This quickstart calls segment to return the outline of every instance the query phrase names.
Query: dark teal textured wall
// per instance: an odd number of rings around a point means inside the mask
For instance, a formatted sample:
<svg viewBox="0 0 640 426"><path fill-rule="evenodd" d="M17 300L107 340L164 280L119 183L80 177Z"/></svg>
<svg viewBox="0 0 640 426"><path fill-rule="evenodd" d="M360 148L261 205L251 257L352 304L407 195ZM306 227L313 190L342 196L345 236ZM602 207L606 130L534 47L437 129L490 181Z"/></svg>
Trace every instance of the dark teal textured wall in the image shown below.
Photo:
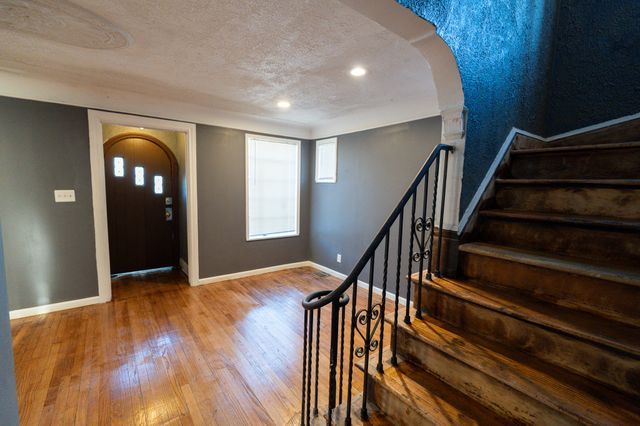
<svg viewBox="0 0 640 426"><path fill-rule="evenodd" d="M555 46L547 113L547 134L556 134L615 118L640 112L640 0L560 0L559 5L555 41Z"/></svg>
<svg viewBox="0 0 640 426"><path fill-rule="evenodd" d="M461 214L471 199L509 131L514 126L534 132L543 133L545 128L547 77L551 62L552 43L556 6L556 0L396 0L435 25L439 36L449 45L457 61L460 71L466 105L469 110L461 208Z"/></svg>

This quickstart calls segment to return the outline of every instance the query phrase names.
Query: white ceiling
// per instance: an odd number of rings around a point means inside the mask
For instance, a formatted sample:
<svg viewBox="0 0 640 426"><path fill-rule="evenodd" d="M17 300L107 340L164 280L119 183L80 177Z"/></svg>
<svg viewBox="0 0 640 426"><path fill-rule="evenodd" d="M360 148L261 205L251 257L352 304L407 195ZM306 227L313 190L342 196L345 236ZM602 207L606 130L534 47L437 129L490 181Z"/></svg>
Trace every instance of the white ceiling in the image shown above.
<svg viewBox="0 0 640 426"><path fill-rule="evenodd" d="M428 63L408 42L336 0L99 0L78 0L74 3L58 0L0 0L0 70L81 86L115 89L133 94L198 106L261 121L268 120L308 129L313 136L358 129L358 122L367 122L372 127L437 114L436 94ZM354 64L366 67L369 74L358 80L348 74ZM287 111L278 110L276 101L287 98L293 106Z"/></svg>

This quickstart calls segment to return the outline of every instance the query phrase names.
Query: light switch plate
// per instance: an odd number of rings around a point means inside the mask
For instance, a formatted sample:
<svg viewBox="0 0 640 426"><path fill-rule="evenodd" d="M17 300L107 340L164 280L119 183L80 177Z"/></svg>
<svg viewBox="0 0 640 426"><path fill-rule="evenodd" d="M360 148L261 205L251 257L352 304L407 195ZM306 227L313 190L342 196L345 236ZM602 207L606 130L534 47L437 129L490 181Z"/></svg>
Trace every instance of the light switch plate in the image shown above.
<svg viewBox="0 0 640 426"><path fill-rule="evenodd" d="M56 204L57 203L74 202L76 201L75 194L75 190L54 190L54 195Z"/></svg>

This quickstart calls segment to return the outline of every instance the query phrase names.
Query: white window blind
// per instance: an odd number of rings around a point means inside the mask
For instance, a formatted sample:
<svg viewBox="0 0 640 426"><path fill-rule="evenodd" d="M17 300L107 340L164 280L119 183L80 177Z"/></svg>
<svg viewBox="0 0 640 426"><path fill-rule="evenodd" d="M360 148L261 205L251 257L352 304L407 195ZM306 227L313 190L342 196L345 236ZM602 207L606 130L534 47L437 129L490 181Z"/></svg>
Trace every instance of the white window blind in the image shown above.
<svg viewBox="0 0 640 426"><path fill-rule="evenodd" d="M296 141L253 135L246 135L246 163L247 219L247 240L251 240L292 236L299 235L299 196L300 162L300 141Z"/></svg>
<svg viewBox="0 0 640 426"><path fill-rule="evenodd" d="M316 141L315 183L335 183L337 175L337 138L329 138L331 139L320 140Z"/></svg>

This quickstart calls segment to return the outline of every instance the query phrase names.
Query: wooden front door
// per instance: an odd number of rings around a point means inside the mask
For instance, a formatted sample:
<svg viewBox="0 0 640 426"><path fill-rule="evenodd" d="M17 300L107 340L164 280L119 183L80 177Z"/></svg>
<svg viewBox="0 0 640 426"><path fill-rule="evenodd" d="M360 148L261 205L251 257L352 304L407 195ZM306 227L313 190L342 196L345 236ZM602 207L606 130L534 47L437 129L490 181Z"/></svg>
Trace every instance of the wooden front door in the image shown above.
<svg viewBox="0 0 640 426"><path fill-rule="evenodd" d="M177 209L178 193L178 165L174 154L159 140L150 136L139 134L121 134L110 139L104 144L110 261L112 274L166 267L178 266L178 213Z"/></svg>

